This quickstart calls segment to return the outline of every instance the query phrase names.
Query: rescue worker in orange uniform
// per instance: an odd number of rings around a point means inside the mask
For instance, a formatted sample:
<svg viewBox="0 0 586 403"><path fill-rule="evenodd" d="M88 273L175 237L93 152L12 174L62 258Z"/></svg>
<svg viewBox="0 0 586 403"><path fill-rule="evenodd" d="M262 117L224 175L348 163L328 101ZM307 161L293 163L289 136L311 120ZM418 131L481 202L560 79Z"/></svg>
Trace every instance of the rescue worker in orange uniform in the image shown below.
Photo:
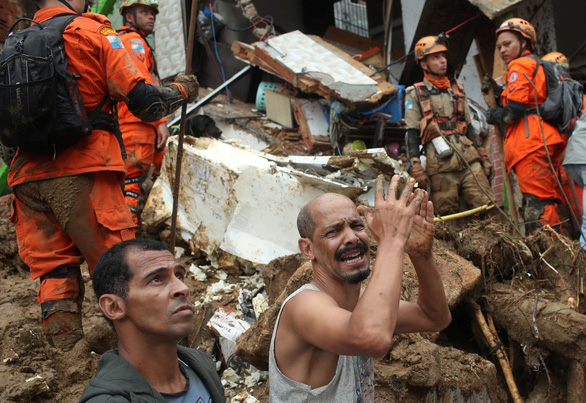
<svg viewBox="0 0 586 403"><path fill-rule="evenodd" d="M160 87L146 84L143 76L132 61L107 18L98 14L81 14L87 7L87 0L35 0L39 9L33 18L41 23L61 13L80 14L65 29L63 36L69 71L76 77L85 108L90 112L100 107L102 116L106 116L101 123L92 121L93 131L89 136L53 154L28 153L19 148L11 163L8 181L14 192L11 221L15 223L20 256L29 267L33 279L41 279L37 297L41 305L42 326L49 343L63 350L68 350L82 337L81 306L84 291L80 265L86 260L91 274L102 252L118 242L134 237L132 218L120 190L125 174L125 165L119 140L115 134L114 117L108 115L111 103L124 100L133 113L145 120L154 121L178 108L185 99L192 101L197 96L198 86L194 76L179 75L169 87Z"/></svg>
<svg viewBox="0 0 586 403"><path fill-rule="evenodd" d="M545 73L542 66L537 67L538 61L533 54L536 35L534 27L528 22L519 18L511 18L502 23L496 31L497 39L497 48L503 61L508 65L505 76L506 86L501 95L502 107L490 108L487 118L489 123L506 123L507 129L504 145L505 163L508 170L514 170L518 178L520 189L524 197L524 219L527 224L527 229L531 231L543 225L548 224L556 229L560 228L560 219L556 209L563 197L548 161L540 126L540 120L535 111L535 91L531 81L537 89L537 104L543 103L547 97ZM554 167L559 166L564 148L567 140L556 128L541 119L545 140Z"/></svg>
<svg viewBox="0 0 586 403"><path fill-rule="evenodd" d="M448 65L446 57L447 48L441 37L428 36L419 40L415 46L415 59L424 72L424 81L407 88L405 97L406 147L411 166L410 173L423 188L430 186L430 197L436 210L442 215L453 214L467 208L474 208L491 203L494 197L489 181L494 172L487 153L482 146L482 141L475 132L471 124L470 109L462 85L454 78L450 79L446 74ZM426 168L422 167L420 156L420 144L426 157Z"/></svg>
<svg viewBox="0 0 586 403"><path fill-rule="evenodd" d="M169 134L166 117L154 122L144 122L132 114L124 102L120 102L118 113L120 128L128 156L127 163L127 176L124 183L124 196L132 214L135 227L140 227L140 216L150 189L153 175L159 176L164 150ZM122 0L120 11L123 17L124 25L117 30L121 40L134 62L144 75L146 83L159 84L159 79L154 52L145 38L153 32L158 10L158 0ZM152 163L154 167L150 169Z"/></svg>

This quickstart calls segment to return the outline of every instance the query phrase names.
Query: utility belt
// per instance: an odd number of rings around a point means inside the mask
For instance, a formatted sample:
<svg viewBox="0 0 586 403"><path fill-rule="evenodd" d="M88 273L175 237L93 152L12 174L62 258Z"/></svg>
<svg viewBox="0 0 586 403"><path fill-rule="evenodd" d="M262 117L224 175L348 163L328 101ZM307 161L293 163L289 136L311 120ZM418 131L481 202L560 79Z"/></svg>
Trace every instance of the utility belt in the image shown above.
<svg viewBox="0 0 586 403"><path fill-rule="evenodd" d="M441 135L447 136L455 134L462 135L466 135L467 131L467 124L465 120L461 119L457 116L452 118L437 116L433 116L430 118L422 118L420 125L420 133L422 146L426 144L435 138Z"/></svg>
<svg viewBox="0 0 586 403"><path fill-rule="evenodd" d="M529 129L529 125L528 121L527 116L534 115L538 115L538 111L536 107L531 107L529 108L525 108L523 117L525 126L525 137L528 138L530 133Z"/></svg>

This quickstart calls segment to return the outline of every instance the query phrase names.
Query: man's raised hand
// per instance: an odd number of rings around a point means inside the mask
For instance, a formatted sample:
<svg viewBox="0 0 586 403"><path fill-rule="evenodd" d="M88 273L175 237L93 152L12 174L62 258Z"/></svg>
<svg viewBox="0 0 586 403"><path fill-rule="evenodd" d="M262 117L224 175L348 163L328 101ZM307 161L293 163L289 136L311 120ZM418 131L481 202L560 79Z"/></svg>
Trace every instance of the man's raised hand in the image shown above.
<svg viewBox="0 0 586 403"><path fill-rule="evenodd" d="M433 210L433 203L428 200L428 193L422 189L423 197L420 204L420 207L413 219L412 229L406 244L405 247L405 251L411 257L429 258L431 256L434 237Z"/></svg>
<svg viewBox="0 0 586 403"><path fill-rule="evenodd" d="M358 208L359 212L365 219L368 227L379 244L396 240L405 244L411 231L414 217L421 214L421 203L425 194L418 189L413 195L413 188L416 181L412 178L409 179L401 194L398 199L396 196L400 178L398 175L393 176L388 191L387 197L385 199L384 189L385 181L383 175L378 175L375 186L375 204L374 211L365 205Z"/></svg>

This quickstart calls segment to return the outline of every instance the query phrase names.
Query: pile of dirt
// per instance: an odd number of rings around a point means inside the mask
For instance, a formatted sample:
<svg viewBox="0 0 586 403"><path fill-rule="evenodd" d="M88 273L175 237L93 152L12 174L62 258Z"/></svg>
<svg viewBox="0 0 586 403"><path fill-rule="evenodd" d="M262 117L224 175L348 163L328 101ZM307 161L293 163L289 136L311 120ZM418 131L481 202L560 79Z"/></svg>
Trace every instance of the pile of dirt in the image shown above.
<svg viewBox="0 0 586 403"><path fill-rule="evenodd" d="M507 228L495 222L476 222L463 229L454 230L438 224L435 251L441 269L460 275L462 284L450 283L447 288L453 315L453 323L442 333L397 335L391 351L375 362L376 401L507 401L512 395L498 358L506 353L520 398L529 401L563 402L583 397L586 323L583 280L586 261L584 254L576 244L545 229L522 241L512 236ZM87 269L82 268L87 290L83 307L85 337L70 352L62 353L46 344L39 326L40 309L36 297L37 281L33 281L18 255L14 228L9 219L9 202L4 197L0 202L0 286L4 292L0 294L0 402L76 402L96 369L99 355L115 346L114 334L102 317L93 294ZM266 360L266 342L273 329L268 318L275 315L285 295L312 277L312 269L299 255L279 259L264 268L263 277L246 275L236 268L228 271L214 266L203 256L184 256L180 258L185 266L198 268L197 273L187 279L197 310L194 333L181 343L212 353L221 362L220 373L224 380L228 401L268 401L268 384L264 371ZM257 292L266 290L269 307L239 341L238 358L227 365L218 337L206 325L218 307L229 307L234 311L242 312L242 289ZM417 297L417 282L406 259L403 298L414 301ZM497 345L490 345L477 319L476 306L492 327ZM466 283L471 269L480 270L480 281ZM265 339L250 338L250 332ZM255 345L242 348L246 342Z"/></svg>

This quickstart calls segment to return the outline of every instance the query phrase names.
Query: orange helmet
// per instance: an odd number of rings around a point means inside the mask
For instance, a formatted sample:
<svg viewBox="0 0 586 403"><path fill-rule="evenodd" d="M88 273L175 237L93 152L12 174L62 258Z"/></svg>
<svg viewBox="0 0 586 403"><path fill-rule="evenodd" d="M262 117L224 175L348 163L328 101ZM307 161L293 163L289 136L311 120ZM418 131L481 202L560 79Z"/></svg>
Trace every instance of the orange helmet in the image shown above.
<svg viewBox="0 0 586 403"><path fill-rule="evenodd" d="M569 63L567 57L563 54L559 52L551 52L542 57L542 60L549 61L560 64L561 65L567 69L568 67L569 69Z"/></svg>
<svg viewBox="0 0 586 403"><path fill-rule="evenodd" d="M512 18L503 22L500 26L496 31L497 38L499 34L504 31L514 31L520 33L528 41L530 50L534 50L535 46L536 36L536 32L532 24L523 19L519 18Z"/></svg>
<svg viewBox="0 0 586 403"><path fill-rule="evenodd" d="M147 6L153 9L155 13L155 15L159 13L158 9L159 5L158 0L122 0L120 10L120 14L124 14L124 10L129 7L133 5L139 4L142 5Z"/></svg>
<svg viewBox="0 0 586 403"><path fill-rule="evenodd" d="M427 55L444 51L444 52L448 50L446 46L435 36L427 36L422 38L416 43L414 51L415 55L416 62L419 63L421 59Z"/></svg>

